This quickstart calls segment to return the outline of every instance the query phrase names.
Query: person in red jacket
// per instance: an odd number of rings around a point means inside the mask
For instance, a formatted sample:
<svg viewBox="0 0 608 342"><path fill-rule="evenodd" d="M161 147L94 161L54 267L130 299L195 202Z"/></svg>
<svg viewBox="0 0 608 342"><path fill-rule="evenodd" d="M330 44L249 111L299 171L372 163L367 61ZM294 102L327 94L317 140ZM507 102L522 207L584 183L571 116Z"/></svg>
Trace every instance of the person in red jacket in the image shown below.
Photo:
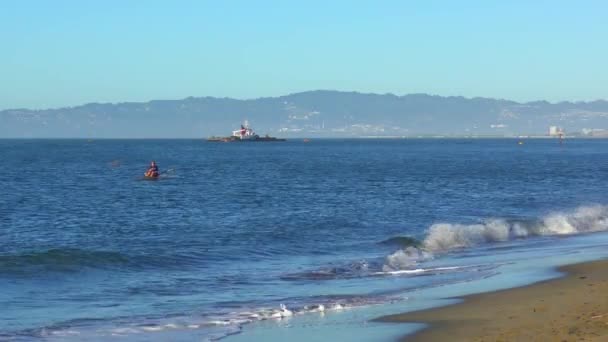
<svg viewBox="0 0 608 342"><path fill-rule="evenodd" d="M157 178L159 175L159 170L157 165L155 161L151 161L150 166L144 175L146 176L144 177Z"/></svg>

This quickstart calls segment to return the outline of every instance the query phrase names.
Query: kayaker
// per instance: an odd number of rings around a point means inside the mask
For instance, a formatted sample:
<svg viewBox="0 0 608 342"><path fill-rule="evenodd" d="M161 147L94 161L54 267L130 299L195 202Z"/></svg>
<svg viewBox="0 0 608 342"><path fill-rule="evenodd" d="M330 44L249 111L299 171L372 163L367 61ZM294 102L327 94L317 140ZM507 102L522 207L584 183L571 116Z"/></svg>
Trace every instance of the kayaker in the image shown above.
<svg viewBox="0 0 608 342"><path fill-rule="evenodd" d="M159 171L158 167L155 162L156 161L151 161L149 169L146 171L145 176L146 177L150 177L155 178L159 176Z"/></svg>

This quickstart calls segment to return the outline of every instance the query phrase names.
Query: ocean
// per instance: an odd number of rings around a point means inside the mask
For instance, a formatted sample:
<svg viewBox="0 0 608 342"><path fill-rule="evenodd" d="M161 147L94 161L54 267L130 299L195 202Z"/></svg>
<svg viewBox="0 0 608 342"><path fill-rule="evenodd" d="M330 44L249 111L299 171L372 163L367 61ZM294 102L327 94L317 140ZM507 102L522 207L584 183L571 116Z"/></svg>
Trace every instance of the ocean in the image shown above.
<svg viewBox="0 0 608 342"><path fill-rule="evenodd" d="M521 145L514 139L318 139L268 143L211 143L201 140L0 140L3 169L0 182L0 340L19 341L203 341L339 340L364 341L392 340L421 327L417 325L376 323L374 317L445 304L454 296L520 285L557 276L555 265L608 257L608 192L605 184L608 172L608 140L566 139L562 145L555 139L525 139ZM157 181L141 178L151 160L156 160L163 175Z"/></svg>

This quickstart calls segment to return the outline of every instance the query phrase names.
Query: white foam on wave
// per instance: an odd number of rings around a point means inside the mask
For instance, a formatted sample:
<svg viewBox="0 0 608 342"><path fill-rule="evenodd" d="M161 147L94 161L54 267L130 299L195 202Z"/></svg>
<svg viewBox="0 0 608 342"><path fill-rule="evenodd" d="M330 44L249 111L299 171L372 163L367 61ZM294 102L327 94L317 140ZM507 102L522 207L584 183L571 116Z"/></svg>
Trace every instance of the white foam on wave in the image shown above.
<svg viewBox="0 0 608 342"><path fill-rule="evenodd" d="M157 331L161 331L165 330L165 327L161 326L145 326L140 328L144 331L153 332Z"/></svg>
<svg viewBox="0 0 608 342"><path fill-rule="evenodd" d="M517 238L523 238L532 236L562 235L604 231L608 230L608 206L598 205L582 206L570 212L556 212L548 215L535 222L526 223L522 222L510 222L504 219L490 219L482 223L469 225L442 223L435 224L430 227L427 236L423 242L423 249L429 252L440 252L469 247L485 243L506 241Z"/></svg>
<svg viewBox="0 0 608 342"><path fill-rule="evenodd" d="M464 225L459 224L441 223L432 225L429 229L428 234L423 243L423 249L433 252L468 247L482 243L491 242L508 241L510 233L510 226L506 220L498 219L492 219L482 224Z"/></svg>
<svg viewBox="0 0 608 342"><path fill-rule="evenodd" d="M419 262L424 260L428 260L432 258L432 254L424 250L410 246L404 249L401 249L394 253L386 257L385 263L382 268L382 272L391 272L408 269L414 266Z"/></svg>
<svg viewBox="0 0 608 342"><path fill-rule="evenodd" d="M477 224L470 224L440 223L434 224L428 229L427 234L420 247L408 247L397 251L387 256L381 274L412 274L423 273L428 271L418 267L419 263L432 259L435 254L495 242L501 242L535 236L570 235L574 234L595 232L608 230L608 206L602 205L592 205L590 206L582 206L567 212L553 212L535 221L526 222L522 221L511 221L501 218L492 218Z"/></svg>
<svg viewBox="0 0 608 342"><path fill-rule="evenodd" d="M442 267L423 269L425 268L408 269L391 271L377 272L373 274L377 275L393 275L414 274L429 273L456 270L465 268L461 266L451 266L449 267Z"/></svg>
<svg viewBox="0 0 608 342"><path fill-rule="evenodd" d="M51 332L51 335L58 336L62 336L66 337L70 336L79 335L80 333L79 331L67 329L68 330L60 330Z"/></svg>
<svg viewBox="0 0 608 342"><path fill-rule="evenodd" d="M111 332L115 334L123 335L128 334L132 334L139 333L140 331L134 328L116 328L111 331Z"/></svg>
<svg viewBox="0 0 608 342"><path fill-rule="evenodd" d="M328 300L321 299L318 303L289 307L282 303L277 307L261 307L250 310L242 310L231 312L220 312L216 315L203 315L199 317L190 316L178 317L167 319L151 320L141 324L131 323L125 326L100 326L90 329L79 327L52 329L43 328L43 336L57 336L67 340L79 334L76 340L87 339L97 340L109 337L127 337L131 335L172 333L187 333L197 329L197 335L206 341L215 341L240 332L243 325L258 321L283 321L297 315L311 314L315 313L321 315L331 312L338 312L357 307L377 304L385 302L387 298L336 298Z"/></svg>

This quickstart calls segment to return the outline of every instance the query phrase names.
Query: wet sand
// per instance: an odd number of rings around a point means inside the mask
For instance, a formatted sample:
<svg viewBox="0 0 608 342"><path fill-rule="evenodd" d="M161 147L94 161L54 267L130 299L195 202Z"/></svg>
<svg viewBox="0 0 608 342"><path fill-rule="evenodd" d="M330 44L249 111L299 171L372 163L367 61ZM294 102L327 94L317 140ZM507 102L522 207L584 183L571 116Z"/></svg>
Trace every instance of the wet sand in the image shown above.
<svg viewBox="0 0 608 342"><path fill-rule="evenodd" d="M464 302L439 308L382 317L377 321L390 322L411 322L426 323L430 326L410 336L403 337L402 341L608 341L608 259L563 267L559 270L568 274L564 277L542 282L523 287L464 297Z"/></svg>

